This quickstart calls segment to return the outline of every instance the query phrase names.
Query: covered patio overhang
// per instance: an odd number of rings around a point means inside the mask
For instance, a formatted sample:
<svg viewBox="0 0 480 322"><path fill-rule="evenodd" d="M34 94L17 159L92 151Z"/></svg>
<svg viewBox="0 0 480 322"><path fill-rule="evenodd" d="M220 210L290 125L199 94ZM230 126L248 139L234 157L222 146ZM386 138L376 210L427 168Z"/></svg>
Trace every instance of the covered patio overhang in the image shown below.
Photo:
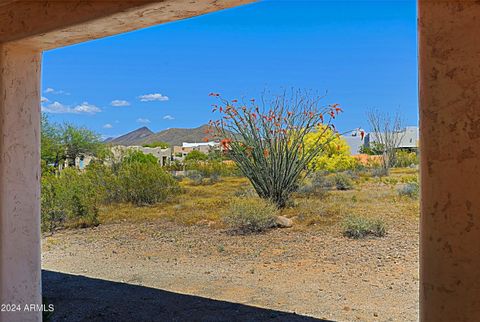
<svg viewBox="0 0 480 322"><path fill-rule="evenodd" d="M425 321L480 321L480 44L477 37L480 26L480 3L472 1L419 0L419 61L422 195L420 279L420 320ZM41 304L40 205L40 76L42 51L206 13L251 2L251 0L174 0L154 1L142 0L120 1L40 1L0 0L0 304ZM25 311L21 312L1 312L0 321L41 321L41 312Z"/></svg>

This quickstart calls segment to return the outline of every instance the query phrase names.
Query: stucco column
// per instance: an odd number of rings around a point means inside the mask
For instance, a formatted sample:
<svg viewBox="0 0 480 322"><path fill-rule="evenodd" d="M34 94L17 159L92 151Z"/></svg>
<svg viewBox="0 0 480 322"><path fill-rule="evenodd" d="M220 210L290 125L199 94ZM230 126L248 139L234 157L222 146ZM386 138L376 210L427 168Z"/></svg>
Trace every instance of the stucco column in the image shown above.
<svg viewBox="0 0 480 322"><path fill-rule="evenodd" d="M421 150L421 182L422 186L420 272L420 317L422 321L480 321L480 3L476 1L435 1L419 0L419 63Z"/></svg>
<svg viewBox="0 0 480 322"><path fill-rule="evenodd" d="M40 136L40 74L41 52L32 49L12 44L0 44L0 256L0 303L20 305L23 312L0 313L0 321L41 321L41 312L24 312L25 304L41 304L41 266L40 243L40 165L39 158Z"/></svg>

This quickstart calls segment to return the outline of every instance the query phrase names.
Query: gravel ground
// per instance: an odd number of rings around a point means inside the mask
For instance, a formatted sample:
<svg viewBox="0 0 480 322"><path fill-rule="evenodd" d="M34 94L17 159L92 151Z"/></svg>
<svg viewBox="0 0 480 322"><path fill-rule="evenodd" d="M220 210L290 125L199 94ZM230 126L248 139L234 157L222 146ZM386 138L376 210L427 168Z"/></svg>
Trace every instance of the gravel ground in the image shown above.
<svg viewBox="0 0 480 322"><path fill-rule="evenodd" d="M297 230L293 228L272 230L264 234L245 236L232 236L220 230L202 226L183 226L160 220L146 223L114 223L88 229L64 231L43 239L44 296L57 307L52 320L80 321L84 320L111 321L131 320L142 321L299 321L317 319L340 321L418 321L418 221L398 222L384 238L353 240L342 237L338 228Z"/></svg>

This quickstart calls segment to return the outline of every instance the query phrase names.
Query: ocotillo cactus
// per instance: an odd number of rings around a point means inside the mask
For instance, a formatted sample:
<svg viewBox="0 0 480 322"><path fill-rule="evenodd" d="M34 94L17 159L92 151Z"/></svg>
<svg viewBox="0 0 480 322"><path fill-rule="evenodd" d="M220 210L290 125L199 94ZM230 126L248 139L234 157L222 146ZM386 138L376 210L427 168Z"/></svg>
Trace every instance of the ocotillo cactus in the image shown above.
<svg viewBox="0 0 480 322"><path fill-rule="evenodd" d="M310 96L308 92L297 91L289 95L284 94L274 98L268 103L262 99L261 106L252 98L247 104L233 100L229 101L222 98L216 92L209 95L219 99L221 105L213 105L213 112L220 113L220 119L210 122L212 133L216 138L222 139L222 147L237 164L242 173L247 177L260 197L271 201L280 208L285 207L291 195L297 188L299 180L308 171L307 166L312 159L324 150L322 149L336 134L332 121L342 110L337 103L326 107L320 107L321 96ZM307 148L304 144L305 135L313 131L321 131L316 144L309 144Z"/></svg>

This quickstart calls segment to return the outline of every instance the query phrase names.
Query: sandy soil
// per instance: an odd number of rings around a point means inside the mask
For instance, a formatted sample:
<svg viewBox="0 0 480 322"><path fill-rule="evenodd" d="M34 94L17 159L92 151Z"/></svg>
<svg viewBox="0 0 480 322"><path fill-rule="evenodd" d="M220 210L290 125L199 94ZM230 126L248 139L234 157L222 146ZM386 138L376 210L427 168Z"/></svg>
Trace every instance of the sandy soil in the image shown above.
<svg viewBox="0 0 480 322"><path fill-rule="evenodd" d="M342 237L339 228L298 230L294 228L273 230L261 235L232 236L221 230L202 226L183 226L162 220L141 223L124 223L107 224L94 228L58 232L54 235L43 239L43 269L164 290L285 312L295 312L300 315L335 321L418 321L418 224L416 220L397 223L385 238L353 240ZM65 303L74 300L60 294L54 279L44 278L44 287L49 291L45 294L54 294ZM63 303L54 303L58 312L54 317L66 317L81 311L78 307L69 308ZM213 307L201 317L209 316L213 320L236 320L234 311L229 318L215 318L217 310ZM245 317L241 320L265 320L264 315L249 318ZM160 320L176 320L171 312ZM98 315L96 320L110 320L102 315ZM294 320L291 316L279 319L283 321ZM150 320L139 315L136 320ZM83 291L82 297L89 297Z"/></svg>

